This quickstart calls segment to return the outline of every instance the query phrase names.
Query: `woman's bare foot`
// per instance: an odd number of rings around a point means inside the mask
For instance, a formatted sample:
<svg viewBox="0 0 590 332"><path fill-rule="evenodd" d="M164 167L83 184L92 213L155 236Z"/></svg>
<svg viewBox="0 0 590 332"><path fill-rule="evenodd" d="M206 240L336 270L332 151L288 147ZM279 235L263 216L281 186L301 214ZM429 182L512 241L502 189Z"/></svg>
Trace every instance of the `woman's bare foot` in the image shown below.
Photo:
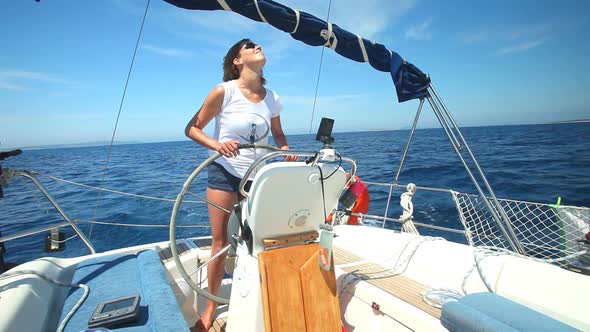
<svg viewBox="0 0 590 332"><path fill-rule="evenodd" d="M208 329L206 328L201 320L198 320L194 327L193 327L189 330L192 332L208 332Z"/></svg>
<svg viewBox="0 0 590 332"><path fill-rule="evenodd" d="M200 318L195 325L193 329L194 331L201 332L208 332L211 327L212 327L213 323L213 317L216 311L210 312L207 309L200 317Z"/></svg>

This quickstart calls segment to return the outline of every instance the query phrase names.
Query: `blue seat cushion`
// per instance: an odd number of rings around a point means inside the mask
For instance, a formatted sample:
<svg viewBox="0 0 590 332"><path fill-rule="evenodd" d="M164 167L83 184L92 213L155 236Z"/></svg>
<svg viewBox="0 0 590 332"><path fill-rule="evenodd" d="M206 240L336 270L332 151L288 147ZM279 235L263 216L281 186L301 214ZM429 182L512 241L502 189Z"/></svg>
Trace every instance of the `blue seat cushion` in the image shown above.
<svg viewBox="0 0 590 332"><path fill-rule="evenodd" d="M570 331L579 331L572 327L536 311L494 293L476 293L465 296L460 301L452 301L445 303L442 307L441 324L450 331L476 331L480 332L497 331L549 331L553 332Z"/></svg>
<svg viewBox="0 0 590 332"><path fill-rule="evenodd" d="M72 282L76 284L86 284L90 289L88 297L66 325L65 331L78 332L88 329L88 321L98 304L112 299L139 294L141 297L138 321L113 329L117 331L189 331L186 322L176 301L174 294L166 277L164 268L157 254L152 250L147 250L136 254L116 254L85 260L77 265ZM79 288L73 288L66 299L61 315L60 323L82 295L84 291Z"/></svg>

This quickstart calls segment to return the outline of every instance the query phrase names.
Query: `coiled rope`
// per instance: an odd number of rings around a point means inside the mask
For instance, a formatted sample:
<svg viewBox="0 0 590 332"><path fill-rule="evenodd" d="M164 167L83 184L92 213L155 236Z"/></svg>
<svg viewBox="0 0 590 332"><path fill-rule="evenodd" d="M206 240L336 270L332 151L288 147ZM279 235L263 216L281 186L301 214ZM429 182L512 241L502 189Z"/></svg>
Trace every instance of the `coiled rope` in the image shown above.
<svg viewBox="0 0 590 332"><path fill-rule="evenodd" d="M57 329L58 332L62 332L68 322L74 314L79 308L89 295L90 290L88 286L84 284L73 284L65 283L55 280L51 278L47 275L33 270L21 270L23 271L10 272L1 276L0 279L1 280L32 274L44 280L54 284L61 287L75 288L79 288L83 289L83 293L81 297L67 314L64 318L60 323Z"/></svg>

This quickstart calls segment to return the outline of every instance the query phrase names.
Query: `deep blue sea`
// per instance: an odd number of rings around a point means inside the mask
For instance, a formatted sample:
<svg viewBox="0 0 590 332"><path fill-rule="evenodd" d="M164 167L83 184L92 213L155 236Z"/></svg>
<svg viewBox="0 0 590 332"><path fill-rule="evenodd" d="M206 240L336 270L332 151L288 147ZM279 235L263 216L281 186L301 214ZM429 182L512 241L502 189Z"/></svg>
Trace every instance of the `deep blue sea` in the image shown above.
<svg viewBox="0 0 590 332"><path fill-rule="evenodd" d="M498 197L554 204L559 195L563 205L590 206L590 123L574 124L528 125L491 127L473 127L461 129ZM185 180L195 167L206 158L206 150L189 140L178 142L114 145L106 174L102 181L108 146L27 150L22 155L5 161L3 167L34 171L85 184L136 194L175 199ZM78 187L39 176L40 180L72 219L144 224L168 224L173 203L135 198ZM475 189L441 128L417 130L399 182L475 193ZM365 181L388 182L393 180L410 131L381 131L374 132L335 133L335 146L341 154L356 159L359 169L357 174ZM5 235L62 221L59 215L27 179L15 178L4 191L6 197L0 201L0 231ZM168 239L168 228L136 228L93 225L91 240L98 251ZM450 194L419 191L414 197L415 221L462 229ZM48 254L43 253L44 233L6 242L6 261L19 263ZM208 225L206 205L183 203L181 225ZM370 214L383 215L387 198L387 188L370 186L371 198ZM322 146L314 140L315 135L294 135L288 137L291 148L305 150L318 149ZM88 253L81 241L76 238L68 241L66 250L53 256L70 257ZM208 234L208 228L185 228L178 231L178 238ZM399 206L400 190L395 190L388 216L397 218L401 213ZM206 176L204 172L191 188L196 194L204 194ZM423 235L444 235L439 232L419 229ZM80 226L87 234L91 231L88 223ZM70 228L62 228L68 237L74 234ZM452 239L465 242L461 235L454 234ZM397 224L388 227L397 228Z"/></svg>

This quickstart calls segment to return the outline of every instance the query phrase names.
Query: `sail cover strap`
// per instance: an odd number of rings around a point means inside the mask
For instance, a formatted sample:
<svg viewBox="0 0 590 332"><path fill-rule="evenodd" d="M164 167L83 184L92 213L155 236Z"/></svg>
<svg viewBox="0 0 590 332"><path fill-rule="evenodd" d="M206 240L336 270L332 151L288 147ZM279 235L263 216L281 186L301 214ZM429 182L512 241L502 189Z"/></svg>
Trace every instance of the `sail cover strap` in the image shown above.
<svg viewBox="0 0 590 332"><path fill-rule="evenodd" d="M369 41L341 28L337 24L328 23L308 13L301 11L296 11L286 6L271 0L163 0L173 5L181 8L195 10L230 10L255 21L267 23L291 35L291 37L312 46L326 46L332 48L340 55L357 62L367 62L377 70L390 73L395 85L399 102L426 97L430 79L419 69L403 59L398 53L388 50L384 45Z"/></svg>
<svg viewBox="0 0 590 332"><path fill-rule="evenodd" d="M300 11L295 9L294 11L296 16L296 22L295 27L291 33L292 34L297 32L297 29L299 25L300 19Z"/></svg>
<svg viewBox="0 0 590 332"><path fill-rule="evenodd" d="M338 40L333 31L333 27L332 23L328 23L328 28L326 31L325 29L320 32L320 34L326 41L327 42L323 45L330 48L334 50L336 49Z"/></svg>
<svg viewBox="0 0 590 332"><path fill-rule="evenodd" d="M369 62L367 52L364 45L364 41L363 41L362 37L361 37L357 35L358 40L361 51L363 56L364 62Z"/></svg>
<svg viewBox="0 0 590 332"><path fill-rule="evenodd" d="M218 4L224 9L222 10L231 11L231 9L228 5L225 0L217 0Z"/></svg>
<svg viewBox="0 0 590 332"><path fill-rule="evenodd" d="M260 17L263 22L268 23L268 22L263 15L260 9L258 2L258 0L254 0L254 2L255 4Z"/></svg>

